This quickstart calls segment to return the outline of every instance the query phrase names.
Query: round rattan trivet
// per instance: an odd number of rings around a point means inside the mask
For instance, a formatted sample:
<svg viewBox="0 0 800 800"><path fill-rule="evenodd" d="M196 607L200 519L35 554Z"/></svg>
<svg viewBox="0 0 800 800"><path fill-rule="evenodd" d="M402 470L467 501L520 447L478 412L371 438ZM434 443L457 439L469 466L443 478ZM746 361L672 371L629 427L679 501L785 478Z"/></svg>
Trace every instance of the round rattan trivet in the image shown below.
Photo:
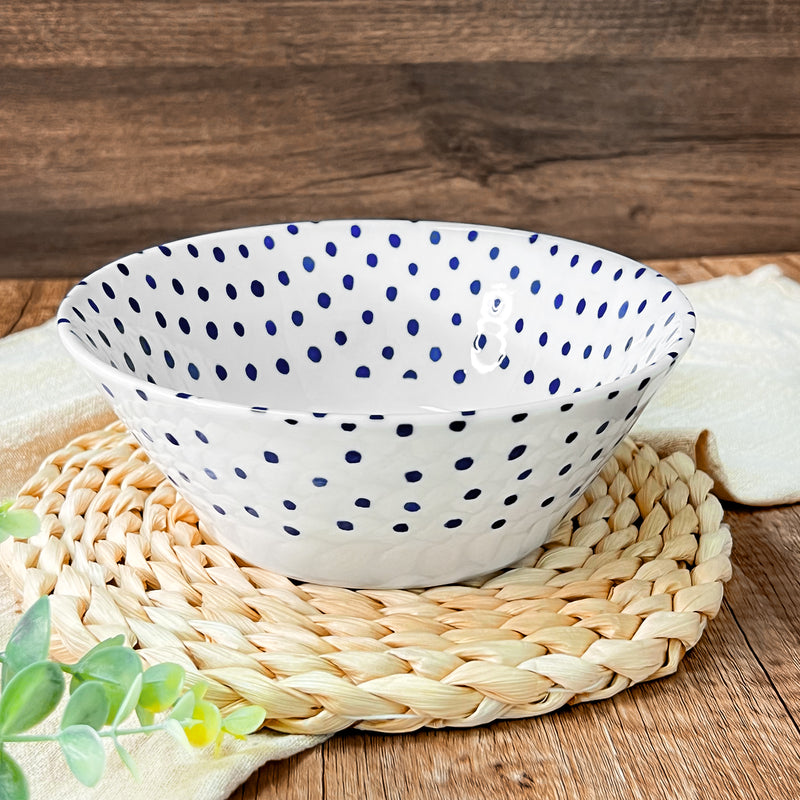
<svg viewBox="0 0 800 800"><path fill-rule="evenodd" d="M635 683L671 674L720 608L724 583L730 576L730 536L709 477L696 469L688 456L676 453L661 460L652 449L625 439L596 480L544 546L513 567L473 583L420 590L352 590L297 583L263 569L241 565L224 547L205 543L196 515L119 424L78 438L48 459L18 495L17 506L33 508L42 519L42 531L30 541L5 541L0 560L26 607L41 595L52 593L54 652L61 659L75 659L99 641L122 632L147 664L173 660L186 666L191 681L209 682L208 697L224 708L251 701L268 709L267 728L296 733L328 733L351 726L387 732L405 732L424 726L474 726L494 720L534 716L574 703L610 697Z"/></svg>

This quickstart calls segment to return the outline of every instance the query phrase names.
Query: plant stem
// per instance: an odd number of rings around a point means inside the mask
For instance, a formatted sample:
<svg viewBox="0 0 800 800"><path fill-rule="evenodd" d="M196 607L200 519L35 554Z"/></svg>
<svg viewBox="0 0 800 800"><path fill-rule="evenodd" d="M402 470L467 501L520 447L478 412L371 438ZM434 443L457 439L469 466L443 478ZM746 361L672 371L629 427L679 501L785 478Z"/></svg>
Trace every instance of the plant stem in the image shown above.
<svg viewBox="0 0 800 800"><path fill-rule="evenodd" d="M152 725L121 729L119 728L113 728L97 730L98 735L103 738L115 738L122 735L143 734L147 734L164 730L163 725L157 723ZM0 740L0 748L4 743L11 742L27 742L50 741L58 741L60 734L12 734L3 736ZM196 720L185 721L190 723L196 723ZM186 722L181 722L181 726L186 726Z"/></svg>

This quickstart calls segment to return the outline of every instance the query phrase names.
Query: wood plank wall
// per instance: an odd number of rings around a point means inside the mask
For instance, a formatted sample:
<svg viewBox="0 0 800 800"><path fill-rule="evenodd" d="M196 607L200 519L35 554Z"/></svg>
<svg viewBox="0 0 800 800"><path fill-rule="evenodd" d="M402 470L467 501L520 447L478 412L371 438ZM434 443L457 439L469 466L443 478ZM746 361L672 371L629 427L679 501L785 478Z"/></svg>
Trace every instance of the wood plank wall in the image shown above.
<svg viewBox="0 0 800 800"><path fill-rule="evenodd" d="M199 232L264 222L353 216L452 219L542 230L593 242L639 258L800 250L800 4L795 0L533 0L529 2L446 0L316 0L197 2L174 0L35 2L0 0L0 276L78 275L135 249Z"/></svg>

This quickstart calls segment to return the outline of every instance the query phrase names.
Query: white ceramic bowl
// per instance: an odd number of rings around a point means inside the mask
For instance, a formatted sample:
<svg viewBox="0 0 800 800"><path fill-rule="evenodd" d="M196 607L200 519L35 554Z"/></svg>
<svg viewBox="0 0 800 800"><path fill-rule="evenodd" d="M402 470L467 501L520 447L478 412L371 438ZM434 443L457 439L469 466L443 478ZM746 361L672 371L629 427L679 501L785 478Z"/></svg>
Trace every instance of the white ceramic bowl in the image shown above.
<svg viewBox="0 0 800 800"><path fill-rule="evenodd" d="M668 279L634 261L586 244L528 232L444 222L363 220L271 225L204 235L146 250L99 269L70 291L59 310L59 333L70 354L92 375L135 437L197 511L210 536L246 560L299 579L357 587L409 587L457 581L506 566L538 546L596 474L693 338L694 315L686 298Z"/></svg>

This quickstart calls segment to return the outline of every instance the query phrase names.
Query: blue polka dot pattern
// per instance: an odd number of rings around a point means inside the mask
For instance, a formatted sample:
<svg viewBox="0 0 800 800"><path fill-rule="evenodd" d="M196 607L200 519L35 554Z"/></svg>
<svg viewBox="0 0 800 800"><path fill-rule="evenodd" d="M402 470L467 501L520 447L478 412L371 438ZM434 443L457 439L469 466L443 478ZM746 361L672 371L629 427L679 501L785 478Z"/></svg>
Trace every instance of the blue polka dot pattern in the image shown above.
<svg viewBox="0 0 800 800"><path fill-rule="evenodd" d="M59 310L59 332L69 349L96 374L119 414L221 542L247 559L292 576L351 585L426 585L460 579L505 565L535 547L594 476L690 342L696 322L687 301L666 278L630 260L590 246L538 234L441 222L360 221L282 224L213 234L146 250L104 267L70 292ZM427 558L427 550L456 540L464 542L447 557ZM325 560L306 556L310 551L327 553Z"/></svg>

